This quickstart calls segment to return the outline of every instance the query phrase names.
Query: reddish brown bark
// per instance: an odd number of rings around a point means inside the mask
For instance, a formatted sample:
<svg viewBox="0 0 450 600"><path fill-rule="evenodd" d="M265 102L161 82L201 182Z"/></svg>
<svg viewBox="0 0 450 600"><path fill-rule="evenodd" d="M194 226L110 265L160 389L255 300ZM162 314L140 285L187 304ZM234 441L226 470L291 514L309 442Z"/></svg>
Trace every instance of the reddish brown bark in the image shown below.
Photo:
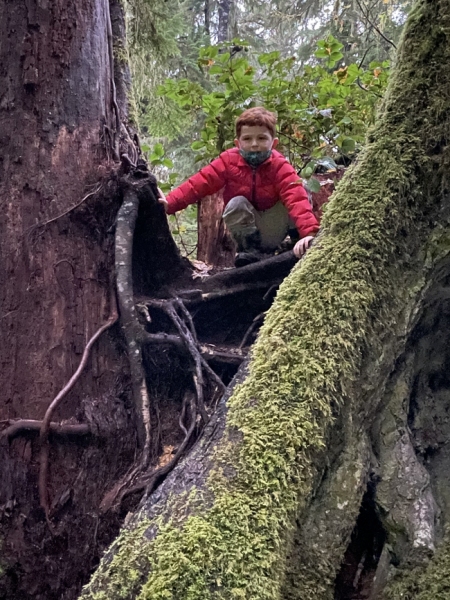
<svg viewBox="0 0 450 600"><path fill-rule="evenodd" d="M329 200L337 184L342 177L345 171L344 169L340 169L340 170L324 174L315 175L314 177L320 181L321 187L320 191L311 194L312 197L313 211L317 219L320 221L322 217L323 207Z"/></svg>
<svg viewBox="0 0 450 600"><path fill-rule="evenodd" d="M19 418L42 420L49 404L76 370L87 342L112 314L111 293L114 284L113 225L119 201L113 184L107 182L112 167L109 140L116 125L116 115L113 108L108 31L109 7L107 0L93 0L41 2L37 0L0 0L0 315L0 378L3 400L0 406L0 420ZM0 470L1 568L0 598L73 598L89 567L96 563L106 529L99 520L97 508L104 493L132 459L136 438L127 405L128 360L117 344L117 325L97 340L82 375L64 399L52 420L88 424L100 435L90 439L51 440L49 496L54 519L54 535L49 532L37 495L38 450L36 438L18 437L0 448ZM125 119L124 86L118 85L118 104ZM115 27L120 19L117 2L112 3Z"/></svg>
<svg viewBox="0 0 450 600"><path fill-rule="evenodd" d="M232 266L234 262L234 245L229 233L226 229L222 220L223 202L222 191L218 193L204 198L199 202L198 217L198 243L197 258L209 264L217 266Z"/></svg>
<svg viewBox="0 0 450 600"><path fill-rule="evenodd" d="M3 93L0 108L0 197L2 204L0 215L0 244L2 260L0 266L0 300L2 324L0 355L5 402L0 409L1 418L24 416L39 418L52 398L72 374L87 340L109 315L110 263L112 254L104 251L111 241L92 223L86 225L86 219L64 218L45 227L36 226L67 210L95 187L104 171L100 157L105 157L100 137L101 124L112 121L109 72L105 59L108 55L105 18L105 3L93 0L75 3L53 2L44 10L37 2L4 3L0 35L2 40L1 75ZM98 375L109 371L98 357L106 353L100 352L82 385L92 393L96 393ZM113 217L109 208L100 218Z"/></svg>

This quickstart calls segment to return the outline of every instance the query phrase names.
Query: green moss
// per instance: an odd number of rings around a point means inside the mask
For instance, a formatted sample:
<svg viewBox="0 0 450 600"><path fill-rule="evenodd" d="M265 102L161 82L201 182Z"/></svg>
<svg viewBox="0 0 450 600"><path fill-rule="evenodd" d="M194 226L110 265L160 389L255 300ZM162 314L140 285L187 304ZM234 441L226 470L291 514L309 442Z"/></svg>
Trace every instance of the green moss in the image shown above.
<svg viewBox="0 0 450 600"><path fill-rule="evenodd" d="M109 551L114 554L107 571L103 576L100 569L97 575L95 588L100 587L99 591L91 590L91 585L87 586L85 590L86 597L96 600L105 600L134 598L143 581L144 574L148 572L150 567L148 559L150 542L144 536L150 525L149 521L143 520L134 530L124 529Z"/></svg>
<svg viewBox="0 0 450 600"><path fill-rule="evenodd" d="M118 65L124 66L129 64L130 57L129 56L128 50L122 40L116 40L115 38L113 46L113 53L114 59Z"/></svg>
<svg viewBox="0 0 450 600"><path fill-rule="evenodd" d="M226 438L218 450L208 485L215 498L212 506L187 518L174 518L157 524L159 532L151 543L145 538L145 530L156 523L142 523L137 531L123 533L112 561L105 560L81 598L85 599L191 600L224 599L278 600L284 576L286 552L291 539L295 518L309 499L318 476L316 459L325 446L335 409L344 405L358 409L368 398L358 386L362 368L372 369L374 381L379 370L395 358L395 340L405 326L406 315L413 305L426 271L425 246L441 209L444 174L450 160L444 141L449 139L450 89L448 63L450 59L450 0L418 1L406 33L397 66L381 114L359 163L347 174L326 213L321 234L314 248L283 284L254 348L249 377L235 392L229 403ZM329 598L308 587L306 576L304 585L299 585L299 599ZM316 569L323 569L323 578L329 578L335 567L325 562ZM235 478L224 478L221 468L234 467ZM238 429L242 434L240 443L232 443L230 432Z"/></svg>
<svg viewBox="0 0 450 600"><path fill-rule="evenodd" d="M384 596L385 600L448 600L450 597L450 537L447 533L446 539L436 554L426 567L412 570L399 570L389 583Z"/></svg>

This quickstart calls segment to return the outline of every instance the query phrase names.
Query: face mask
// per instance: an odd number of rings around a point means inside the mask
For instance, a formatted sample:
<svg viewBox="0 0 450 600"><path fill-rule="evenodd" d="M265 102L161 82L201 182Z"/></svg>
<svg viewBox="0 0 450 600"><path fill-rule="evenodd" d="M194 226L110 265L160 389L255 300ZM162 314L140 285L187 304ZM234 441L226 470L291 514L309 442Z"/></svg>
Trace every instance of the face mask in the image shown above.
<svg viewBox="0 0 450 600"><path fill-rule="evenodd" d="M240 149L240 154L248 164L252 167L257 167L265 161L271 156L272 150L262 151L247 151Z"/></svg>

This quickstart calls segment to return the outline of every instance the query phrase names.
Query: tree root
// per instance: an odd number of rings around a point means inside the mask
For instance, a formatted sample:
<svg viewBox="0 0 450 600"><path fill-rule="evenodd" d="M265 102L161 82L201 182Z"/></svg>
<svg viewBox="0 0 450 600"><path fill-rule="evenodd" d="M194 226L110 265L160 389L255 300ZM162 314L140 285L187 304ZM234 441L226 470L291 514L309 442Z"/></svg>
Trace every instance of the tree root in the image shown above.
<svg viewBox="0 0 450 600"><path fill-rule="evenodd" d="M93 191L87 194L78 202L72 206L68 209L52 218L45 221L37 224L30 227L30 233L41 227L45 227L51 223L54 222L67 215L80 206L90 197L99 193L102 188L101 182Z"/></svg>
<svg viewBox="0 0 450 600"><path fill-rule="evenodd" d="M43 423L43 421L27 419L20 419L16 420L7 420L5 423L9 426L0 433L0 438L7 439L9 443L15 438L20 436L40 433ZM94 433L88 424L62 424L54 422L49 423L49 433L53 435L64 436L84 437L95 434Z"/></svg>
<svg viewBox="0 0 450 600"><path fill-rule="evenodd" d="M131 375L133 400L136 413L136 421L138 444L143 452L142 461L148 464L150 444L150 411L144 371L142 361L142 334L144 330L138 319L136 308L134 303L132 273L133 239L139 204L137 190L127 183L123 202L117 214L115 238L115 260L117 292L120 314L121 327L124 333L127 344Z"/></svg>
<svg viewBox="0 0 450 600"><path fill-rule="evenodd" d="M49 435L51 420L54 413L66 395L74 386L86 366L91 350L93 346L102 333L108 329L118 321L118 315L115 307L112 314L106 323L97 330L88 342L85 348L79 365L76 371L65 386L57 395L48 407L40 428L40 456L39 460L40 464L39 477L39 494L41 507L44 509L47 520L49 520L50 505L47 485L48 473L49 447Z"/></svg>
<svg viewBox="0 0 450 600"><path fill-rule="evenodd" d="M202 292L213 292L219 288L232 288L240 284L244 284L248 290L248 284L264 283L265 287L269 287L277 282L281 282L288 274L297 261L293 251L289 251L246 266L234 269L229 269L205 278L202 284Z"/></svg>
<svg viewBox="0 0 450 600"><path fill-rule="evenodd" d="M100 507L103 512L120 505L125 497L143 489L153 488L159 480L173 468L191 441L201 422L205 425L210 417L205 399L205 389L213 389L211 401L212 406L217 395L225 389L223 382L209 365L200 348L192 317L182 301L177 297L164 300L154 299L146 299L145 305L156 307L164 312L172 322L178 334L148 333L139 319L137 308L143 309L146 322L151 319L147 306L136 306L134 296L132 273L134 231L139 207L140 190L149 183L141 180L133 181L128 177L125 181L124 201L118 212L115 238L117 291L121 325L127 344L136 417L138 444L141 450L138 461L113 488L104 497ZM189 392L189 401L185 399L179 421L180 427L185 436L172 459L167 463L149 472L151 437L154 433L150 421L150 404L143 361L143 349L146 344L173 344L189 354L193 364L193 386L195 393ZM212 353L208 351L204 355L212 358Z"/></svg>
<svg viewBox="0 0 450 600"><path fill-rule="evenodd" d="M203 370L205 370L216 385L223 393L225 386L221 380L208 364L201 354L192 318L182 301L178 298L165 300L148 300L147 303L164 311L172 321L193 360L195 367L194 382L196 390L197 406L204 424L208 423L209 417L205 407L203 391L205 384L203 377ZM177 309L180 311L187 323L178 314Z"/></svg>
<svg viewBox="0 0 450 600"><path fill-rule="evenodd" d="M264 319L266 313L264 312L259 314L253 319L253 320L251 324L245 333L240 345L239 346L239 350L242 350L245 346L250 336L258 325L259 322Z"/></svg>
<svg viewBox="0 0 450 600"><path fill-rule="evenodd" d="M246 355L242 352L229 352L222 350L217 350L212 344L201 344L199 347L199 351L201 355L203 364L207 363L207 361L215 361L220 363L231 364L238 366L242 363ZM150 333L146 332L143 335L143 343L150 345L154 344L157 345L174 345L179 349L185 351L185 344L180 336L166 333ZM211 377L218 378L217 382L223 383L213 370L211 370ZM209 368L208 364L205 368Z"/></svg>
<svg viewBox="0 0 450 600"><path fill-rule="evenodd" d="M177 329L179 336L175 336L161 333L141 335L140 339L145 343L172 343L182 346L190 354L193 364L193 381L195 392L188 391L183 400L182 408L179 419L179 425L184 434L184 438L172 459L167 463L147 473L148 461L140 460L125 476L104 498L100 508L104 512L114 507L118 508L126 497L145 490L147 494L151 493L161 478L168 474L176 465L193 438L195 431L202 428L208 423L211 416L206 405L204 392L207 385L204 376L204 372L208 375L210 382L215 387L210 400L211 407L226 387L219 377L211 368L202 354L192 318L182 301L177 297L167 299L147 299L147 304L165 312Z"/></svg>

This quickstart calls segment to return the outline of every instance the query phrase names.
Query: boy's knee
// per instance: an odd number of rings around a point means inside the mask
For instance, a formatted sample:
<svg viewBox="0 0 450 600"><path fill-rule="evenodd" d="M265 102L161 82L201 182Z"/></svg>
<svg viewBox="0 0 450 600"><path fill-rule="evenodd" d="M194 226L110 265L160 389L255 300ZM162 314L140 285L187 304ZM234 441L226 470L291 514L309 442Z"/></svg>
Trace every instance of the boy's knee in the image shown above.
<svg viewBox="0 0 450 600"><path fill-rule="evenodd" d="M243 196L236 196L227 203L222 216L225 223L230 230L240 229L243 227L255 227L256 213L254 208L248 200Z"/></svg>
<svg viewBox="0 0 450 600"><path fill-rule="evenodd" d="M249 201L245 196L235 196L228 202L224 210L223 215L224 219L230 213L236 211L254 212L254 208Z"/></svg>

